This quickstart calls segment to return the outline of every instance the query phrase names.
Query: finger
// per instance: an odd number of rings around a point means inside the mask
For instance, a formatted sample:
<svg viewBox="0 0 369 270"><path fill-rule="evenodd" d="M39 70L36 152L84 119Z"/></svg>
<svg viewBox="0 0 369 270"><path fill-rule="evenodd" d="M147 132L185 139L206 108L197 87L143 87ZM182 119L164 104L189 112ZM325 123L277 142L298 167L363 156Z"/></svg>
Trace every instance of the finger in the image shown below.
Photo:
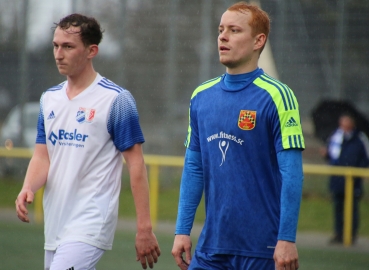
<svg viewBox="0 0 369 270"><path fill-rule="evenodd" d="M156 253L158 257L161 255L161 251L159 247L157 245L155 248Z"/></svg>
<svg viewBox="0 0 369 270"><path fill-rule="evenodd" d="M146 259L141 257L140 262L143 269L147 269Z"/></svg>
<svg viewBox="0 0 369 270"><path fill-rule="evenodd" d="M149 255L146 255L146 260L150 268L153 268L154 263L154 259L152 255L151 254L147 254Z"/></svg>
<svg viewBox="0 0 369 270"><path fill-rule="evenodd" d="M26 208L23 204L16 203L16 209L17 215L20 220L24 222L29 222L29 220L27 216L28 214L28 212Z"/></svg>
<svg viewBox="0 0 369 270"><path fill-rule="evenodd" d="M183 258L181 256L177 255L175 256L173 255L174 258L178 267L182 269L183 265L184 265Z"/></svg>
<svg viewBox="0 0 369 270"><path fill-rule="evenodd" d="M21 221L29 223L29 221L28 217L20 212L19 213L18 211L17 216Z"/></svg>
<svg viewBox="0 0 369 270"><path fill-rule="evenodd" d="M183 270L187 270L189 266L186 262L182 261L182 262L179 266L180 269Z"/></svg>
<svg viewBox="0 0 369 270"><path fill-rule="evenodd" d="M16 200L16 205L21 212L27 215L28 213L27 206L25 200L25 198L20 198L19 196Z"/></svg>
<svg viewBox="0 0 369 270"><path fill-rule="evenodd" d="M142 255L138 252L137 251L139 257L138 261L139 259L140 262L143 269L147 269L147 265L146 256L144 255Z"/></svg>
<svg viewBox="0 0 369 270"><path fill-rule="evenodd" d="M293 260L291 263L290 269L293 270L297 270L298 269L297 262L298 261Z"/></svg>
<svg viewBox="0 0 369 270"><path fill-rule="evenodd" d="M285 270L284 265L282 265L279 263L275 262L275 269L278 270Z"/></svg>
<svg viewBox="0 0 369 270"><path fill-rule="evenodd" d="M154 263L157 263L159 255L158 257L158 255L155 249L154 251L152 251L151 255L153 259Z"/></svg>
<svg viewBox="0 0 369 270"><path fill-rule="evenodd" d="M190 251L186 251L185 256L186 254L186 258L185 262L189 265L191 261L192 257L191 256L191 252Z"/></svg>

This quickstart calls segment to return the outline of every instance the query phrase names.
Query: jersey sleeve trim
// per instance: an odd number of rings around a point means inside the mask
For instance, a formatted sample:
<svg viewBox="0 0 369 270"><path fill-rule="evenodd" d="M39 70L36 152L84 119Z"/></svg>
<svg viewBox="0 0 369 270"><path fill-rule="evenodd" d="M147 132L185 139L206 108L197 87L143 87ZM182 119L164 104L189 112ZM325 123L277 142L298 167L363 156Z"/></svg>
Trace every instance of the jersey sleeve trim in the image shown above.
<svg viewBox="0 0 369 270"><path fill-rule="evenodd" d="M298 109L298 103L296 98L291 89L287 86L265 74L261 75L261 76L254 80L254 84L264 90L268 92L272 99L277 109L279 118L281 135L282 139L282 145L283 149L298 148L304 149L305 145L302 130L300 117Z"/></svg>
<svg viewBox="0 0 369 270"><path fill-rule="evenodd" d="M44 121L44 120L43 101L45 93L45 92L41 95L40 102L40 109L38 117L37 130L37 134L35 143L38 144L46 144L46 135Z"/></svg>

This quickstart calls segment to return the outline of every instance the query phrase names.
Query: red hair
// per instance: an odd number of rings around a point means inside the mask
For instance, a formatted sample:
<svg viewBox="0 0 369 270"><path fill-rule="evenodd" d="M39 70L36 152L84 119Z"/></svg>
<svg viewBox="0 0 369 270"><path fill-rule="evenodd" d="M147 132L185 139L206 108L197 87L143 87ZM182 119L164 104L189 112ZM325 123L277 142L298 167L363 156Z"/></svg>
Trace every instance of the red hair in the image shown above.
<svg viewBox="0 0 369 270"><path fill-rule="evenodd" d="M242 1L234 4L227 9L229 11L234 11L244 13L250 12L252 16L251 17L249 24L251 26L252 30L252 34L254 37L257 35L262 33L265 34L267 40L270 30L270 20L268 14L256 5L246 3L246 2ZM260 54L263 49L265 45L264 43L264 45L261 49Z"/></svg>

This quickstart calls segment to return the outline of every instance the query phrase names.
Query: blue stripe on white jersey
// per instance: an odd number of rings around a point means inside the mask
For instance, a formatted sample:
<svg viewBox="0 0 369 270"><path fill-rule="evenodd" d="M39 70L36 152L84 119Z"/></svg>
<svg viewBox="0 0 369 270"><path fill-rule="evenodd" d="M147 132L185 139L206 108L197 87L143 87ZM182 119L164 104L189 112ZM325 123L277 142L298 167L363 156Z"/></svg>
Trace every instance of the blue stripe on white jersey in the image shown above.
<svg viewBox="0 0 369 270"><path fill-rule="evenodd" d="M113 90L119 93L125 90L125 89L117 85L111 81L105 78L104 78L97 84L103 87L108 89Z"/></svg>
<svg viewBox="0 0 369 270"><path fill-rule="evenodd" d="M38 133L36 139L36 144L46 144L46 136L44 124L44 120L43 103L43 97L45 93L43 93L40 99L40 111L38 117L37 129Z"/></svg>
<svg viewBox="0 0 369 270"><path fill-rule="evenodd" d="M56 91L61 90L66 82L67 81L65 81L61 83L46 90L47 91Z"/></svg>

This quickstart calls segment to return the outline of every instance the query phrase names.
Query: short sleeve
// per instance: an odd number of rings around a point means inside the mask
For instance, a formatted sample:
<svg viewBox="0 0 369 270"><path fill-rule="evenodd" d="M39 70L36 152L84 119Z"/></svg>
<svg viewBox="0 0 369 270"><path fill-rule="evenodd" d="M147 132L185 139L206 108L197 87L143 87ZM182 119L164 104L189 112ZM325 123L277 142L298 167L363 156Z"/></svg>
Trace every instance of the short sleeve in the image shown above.
<svg viewBox="0 0 369 270"><path fill-rule="evenodd" d="M44 94L43 94L40 99L40 109L38 117L37 130L36 144L46 144L46 136L44 122L43 102L43 100Z"/></svg>
<svg viewBox="0 0 369 270"><path fill-rule="evenodd" d="M301 122L298 109L279 112L279 120L281 132L282 145L283 149L305 149L304 137L303 136Z"/></svg>
<svg viewBox="0 0 369 270"><path fill-rule="evenodd" d="M133 97L129 91L125 90L119 94L114 101L111 107L107 125L108 131L111 136L114 143L118 150L122 152L126 150L136 144L144 142L144 138L139 122L139 117L138 112L136 107L136 103Z"/></svg>

